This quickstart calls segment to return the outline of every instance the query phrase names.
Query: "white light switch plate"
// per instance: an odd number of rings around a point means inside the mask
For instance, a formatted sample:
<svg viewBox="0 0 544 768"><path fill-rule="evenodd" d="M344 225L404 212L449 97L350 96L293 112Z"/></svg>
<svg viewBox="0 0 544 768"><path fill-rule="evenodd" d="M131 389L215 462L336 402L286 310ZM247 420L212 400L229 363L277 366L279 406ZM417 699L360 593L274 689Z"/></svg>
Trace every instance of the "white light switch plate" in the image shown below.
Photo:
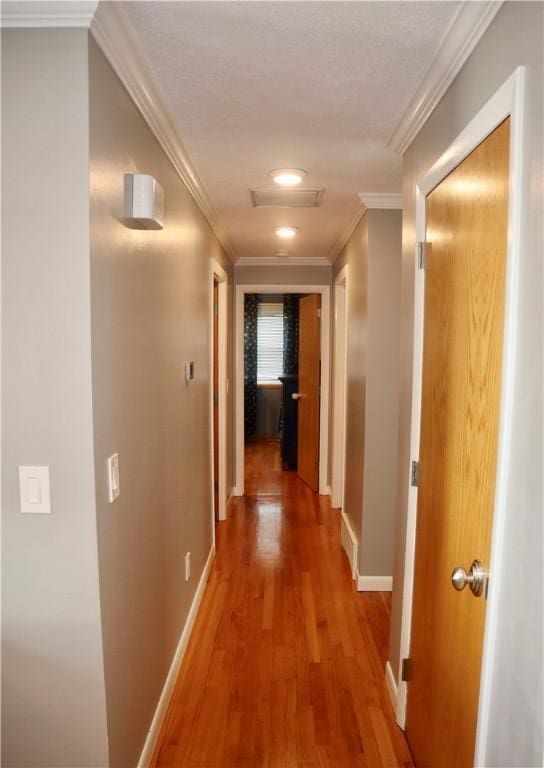
<svg viewBox="0 0 544 768"><path fill-rule="evenodd" d="M19 466L20 506L21 513L51 514L49 467L45 466Z"/></svg>
<svg viewBox="0 0 544 768"><path fill-rule="evenodd" d="M115 453L107 459L107 485L108 499L109 503L113 503L118 498L120 494L119 465L119 457L117 453Z"/></svg>

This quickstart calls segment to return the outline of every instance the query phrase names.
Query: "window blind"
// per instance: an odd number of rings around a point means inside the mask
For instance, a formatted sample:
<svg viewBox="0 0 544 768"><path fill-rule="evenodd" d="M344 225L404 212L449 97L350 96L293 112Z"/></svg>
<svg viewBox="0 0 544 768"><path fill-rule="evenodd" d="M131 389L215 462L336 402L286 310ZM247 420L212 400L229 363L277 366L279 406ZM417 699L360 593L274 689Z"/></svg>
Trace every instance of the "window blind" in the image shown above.
<svg viewBox="0 0 544 768"><path fill-rule="evenodd" d="M276 382L279 376L283 375L283 303L259 303L257 319L257 383L265 383Z"/></svg>

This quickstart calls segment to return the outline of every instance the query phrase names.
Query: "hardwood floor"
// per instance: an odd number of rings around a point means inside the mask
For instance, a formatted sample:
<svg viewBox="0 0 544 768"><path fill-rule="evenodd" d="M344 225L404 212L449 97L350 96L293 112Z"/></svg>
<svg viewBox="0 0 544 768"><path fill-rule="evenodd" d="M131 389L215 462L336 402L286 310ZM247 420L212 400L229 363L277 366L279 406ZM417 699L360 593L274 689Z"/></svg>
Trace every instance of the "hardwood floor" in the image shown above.
<svg viewBox="0 0 544 768"><path fill-rule="evenodd" d="M280 471L278 443L250 446L246 454L248 495L231 502L228 520L217 527L216 558L151 766L186 768L322 767L347 768L387 768L413 765L402 731L395 724L384 680L389 628L390 595L386 593L356 593L340 542L339 512L331 510L329 499L313 493L294 473Z"/></svg>
<svg viewBox="0 0 544 768"><path fill-rule="evenodd" d="M280 445L279 440L268 439L264 440L257 439L246 443L245 460L245 488L246 496L255 496L282 495L284 484L289 482L288 478L290 473L283 472L280 454Z"/></svg>

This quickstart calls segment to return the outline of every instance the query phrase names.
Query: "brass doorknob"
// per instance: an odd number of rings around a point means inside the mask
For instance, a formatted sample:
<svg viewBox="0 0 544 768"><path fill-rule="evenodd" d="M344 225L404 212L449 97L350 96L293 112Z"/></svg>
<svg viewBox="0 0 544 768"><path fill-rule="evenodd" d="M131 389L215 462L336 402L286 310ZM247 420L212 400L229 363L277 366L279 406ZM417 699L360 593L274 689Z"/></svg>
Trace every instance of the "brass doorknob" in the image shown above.
<svg viewBox="0 0 544 768"><path fill-rule="evenodd" d="M293 400L297 400L301 399L302 395L301 393L292 393L291 397L292 397Z"/></svg>
<svg viewBox="0 0 544 768"><path fill-rule="evenodd" d="M488 575L480 561L474 560L468 573L463 567L457 567L452 571L451 579L453 587L458 591L462 591L468 584L473 595L478 597L483 594L487 581Z"/></svg>

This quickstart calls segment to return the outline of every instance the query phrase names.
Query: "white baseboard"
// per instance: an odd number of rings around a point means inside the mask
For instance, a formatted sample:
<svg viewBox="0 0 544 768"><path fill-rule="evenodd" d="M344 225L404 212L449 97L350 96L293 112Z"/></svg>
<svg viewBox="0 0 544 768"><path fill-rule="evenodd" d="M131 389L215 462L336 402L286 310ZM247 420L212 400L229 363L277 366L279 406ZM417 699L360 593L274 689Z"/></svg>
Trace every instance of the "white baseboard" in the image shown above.
<svg viewBox="0 0 544 768"><path fill-rule="evenodd" d="M319 495L331 496L331 488L329 485L325 485L321 487L319 491Z"/></svg>
<svg viewBox="0 0 544 768"><path fill-rule="evenodd" d="M358 575L357 584L357 591L392 591L392 576L364 576Z"/></svg>
<svg viewBox="0 0 544 768"><path fill-rule="evenodd" d="M234 486L232 489L232 496L239 497L244 495L243 489L242 489L238 486Z"/></svg>
<svg viewBox="0 0 544 768"><path fill-rule="evenodd" d="M395 714L397 723L402 730L405 730L407 695L407 684L405 681L399 680L397 687L397 702Z"/></svg>
<svg viewBox="0 0 544 768"><path fill-rule="evenodd" d="M349 519L343 510L341 513L341 541L351 567L352 576L353 580L357 580L358 545L358 542L351 525Z"/></svg>
<svg viewBox="0 0 544 768"><path fill-rule="evenodd" d="M175 683L183 660L209 575L215 554L214 547L212 546L200 579L184 626L162 691L150 726L138 764L138 768L148 768L154 752L161 727L164 719Z"/></svg>
<svg viewBox="0 0 544 768"><path fill-rule="evenodd" d="M395 715L397 710L398 694L398 689L396 681L394 677L392 669L389 661L387 661L385 668L385 677L388 691L393 708Z"/></svg>

